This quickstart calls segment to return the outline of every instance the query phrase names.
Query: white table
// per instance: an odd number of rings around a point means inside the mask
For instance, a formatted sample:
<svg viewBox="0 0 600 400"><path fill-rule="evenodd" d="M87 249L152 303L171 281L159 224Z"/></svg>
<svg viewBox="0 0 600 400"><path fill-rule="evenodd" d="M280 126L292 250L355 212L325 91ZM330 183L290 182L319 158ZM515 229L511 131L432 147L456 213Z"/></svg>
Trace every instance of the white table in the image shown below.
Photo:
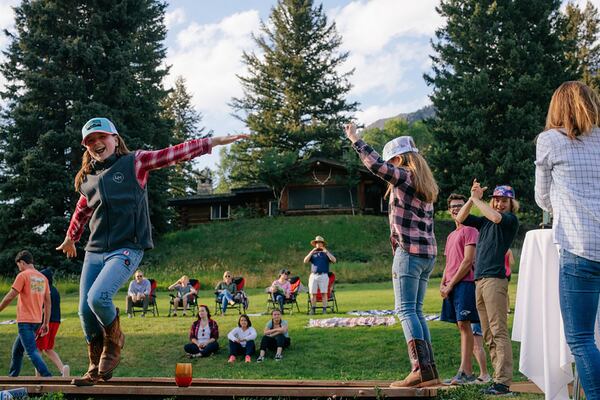
<svg viewBox="0 0 600 400"><path fill-rule="evenodd" d="M559 303L559 255L558 250L552 239L552 230L548 229L530 230L526 235L521 255L512 336L512 340L521 342L519 370L539 387L545 394L545 400L556 400L569 399L567 384L573 381L573 373L572 369L573 357L566 342ZM596 325L596 344L600 343L600 327Z"/></svg>

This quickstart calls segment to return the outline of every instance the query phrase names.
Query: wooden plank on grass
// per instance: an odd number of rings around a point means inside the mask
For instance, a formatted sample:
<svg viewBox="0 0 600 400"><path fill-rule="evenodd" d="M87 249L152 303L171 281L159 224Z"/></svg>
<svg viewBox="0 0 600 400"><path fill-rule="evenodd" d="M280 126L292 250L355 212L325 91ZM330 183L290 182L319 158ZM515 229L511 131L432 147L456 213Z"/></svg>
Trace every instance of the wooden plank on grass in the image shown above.
<svg viewBox="0 0 600 400"><path fill-rule="evenodd" d="M391 381L375 380L360 380L346 381L324 380L312 380L258 379L216 379L194 378L193 385L224 386L229 386L233 384L237 384L247 386L291 386L320 387L324 386L331 387L388 387ZM108 382L98 384L123 385L174 385L174 378L162 377L115 377ZM37 377L20 377L16 378L0 377L0 383L16 382L34 384L70 384L72 378L54 377L47 378Z"/></svg>
<svg viewBox="0 0 600 400"><path fill-rule="evenodd" d="M50 384L26 385L13 383L12 385L0 384L0 388L4 390L19 387L25 387L30 394L39 394L51 392L60 392L66 395L100 396L121 396L146 398L152 396L183 396L206 397L285 397L308 398L322 397L371 398L379 398L383 396L387 398L426 398L434 397L437 392L433 389L408 389L361 387L311 387L289 386L269 387L247 386L193 386L186 388L181 388L174 386L148 386L100 385L89 387L79 387L71 385Z"/></svg>
<svg viewBox="0 0 600 400"><path fill-rule="evenodd" d="M517 383L513 383L510 387L511 392L521 393L528 393L543 394L543 391L536 385L532 382L515 382Z"/></svg>

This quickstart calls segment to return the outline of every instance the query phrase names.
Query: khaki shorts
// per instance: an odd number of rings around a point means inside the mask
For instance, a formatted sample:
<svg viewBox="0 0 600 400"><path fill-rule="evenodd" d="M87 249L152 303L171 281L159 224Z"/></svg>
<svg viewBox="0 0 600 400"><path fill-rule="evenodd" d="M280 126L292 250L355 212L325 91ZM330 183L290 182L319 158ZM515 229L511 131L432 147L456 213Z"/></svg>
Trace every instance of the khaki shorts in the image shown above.
<svg viewBox="0 0 600 400"><path fill-rule="evenodd" d="M323 294L327 293L328 289L329 277L327 273L315 274L317 273L311 273L309 279L309 292L312 296L312 294L317 294L318 289Z"/></svg>

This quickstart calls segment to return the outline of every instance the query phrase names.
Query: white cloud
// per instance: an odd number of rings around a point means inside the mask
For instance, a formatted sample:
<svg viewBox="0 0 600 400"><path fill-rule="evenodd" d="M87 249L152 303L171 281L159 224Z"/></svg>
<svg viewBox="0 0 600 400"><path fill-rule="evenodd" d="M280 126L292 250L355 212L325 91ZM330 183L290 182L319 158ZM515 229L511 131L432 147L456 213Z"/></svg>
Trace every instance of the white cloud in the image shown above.
<svg viewBox="0 0 600 400"><path fill-rule="evenodd" d="M430 69L429 53L431 53L430 40L436 29L443 24L443 20L435 10L438 0L422 0L418 2L412 2L393 0L356 0L342 7L330 11L329 17L336 22L337 29L343 40L342 48L351 53L343 68L346 70L354 68L355 72L351 79L353 86L350 96L361 101L364 110L357 114L359 120L368 124L380 118L389 117L402 112L414 111L428 102L424 94L424 85L421 75ZM408 100L419 96L418 100Z"/></svg>
<svg viewBox="0 0 600 400"><path fill-rule="evenodd" d="M255 47L250 34L258 31L260 20L258 12L253 10L232 14L217 23L201 25L194 22L178 33L175 44L168 49L167 63L171 65L171 71L166 83L171 86L175 78L180 75L186 79L188 89L194 97L195 107L205 115L203 123L210 129L214 129L219 133L223 127L210 124L232 118L229 114L231 110L228 105L232 97L241 95L241 87L236 74L244 74L246 69L241 60L243 50L250 50ZM227 125L232 126L230 121Z"/></svg>
<svg viewBox="0 0 600 400"><path fill-rule="evenodd" d="M344 40L344 47L352 52L367 55L380 52L392 41L399 36L407 35L412 36L419 35L432 36L436 28L442 24L443 20L435 10L438 0L422 0L415 2L392 0L373 0L369 1L357 0L342 8L332 10L331 16L336 22L338 29Z"/></svg>
<svg viewBox="0 0 600 400"><path fill-rule="evenodd" d="M176 8L176 9L172 11L165 14L165 24L168 30L183 23L186 21L186 17L185 12L182 8Z"/></svg>

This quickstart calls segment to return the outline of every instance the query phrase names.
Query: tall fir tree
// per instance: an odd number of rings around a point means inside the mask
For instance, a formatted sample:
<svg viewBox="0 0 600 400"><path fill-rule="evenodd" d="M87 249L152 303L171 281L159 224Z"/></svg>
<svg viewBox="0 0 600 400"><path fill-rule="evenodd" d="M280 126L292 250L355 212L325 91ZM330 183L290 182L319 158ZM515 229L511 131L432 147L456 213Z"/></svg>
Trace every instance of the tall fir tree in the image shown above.
<svg viewBox="0 0 600 400"><path fill-rule="evenodd" d="M342 157L342 125L357 108L357 103L347 101L346 97L351 87L348 79L353 71L342 73L340 67L348 57L348 53L340 51L341 38L337 32L335 23L329 23L321 5L315 6L313 0L279 0L271 12L268 23L261 23L261 35L254 37L259 53L244 53L243 60L249 70L246 76L239 76L243 90L243 96L232 100L231 106L253 134L250 139L233 146L227 156L233 158L230 163L236 166L230 170L237 182L255 182L277 163L284 167L295 157L299 162L316 153L331 157ZM281 154L279 161L274 158ZM267 157L271 162L263 162Z"/></svg>
<svg viewBox="0 0 600 400"><path fill-rule="evenodd" d="M432 101L437 111L437 117L429 121L435 141L429 157L441 190L440 205L448 194L455 191L467 194L475 177L491 191L496 184L511 184L522 201L524 212L536 210L533 193L535 148L534 139L543 129L548 106L553 91L563 82L575 78L575 73L566 57L569 43L560 39L564 35L565 21L559 10L560 0L442 0L437 10L446 21L444 26L436 31L436 38L432 44L434 50L432 74L425 75L426 82L433 87Z"/></svg>
<svg viewBox="0 0 600 400"><path fill-rule="evenodd" d="M24 0L15 9L15 27L13 32L7 32L10 42L0 69L8 83L2 95L8 106L2 112L0 193L0 270L13 271L15 253L22 248L30 248L35 254L37 263L78 271L77 265L66 259L54 249L63 239L78 196L74 191L74 177L80 166L83 149L81 145L81 126L92 117L105 116L113 121L130 149L149 149L167 146L170 142L170 123L161 117L161 103L167 94L161 83L168 70L163 65L165 50L163 46L166 30L163 22L166 3L153 0L85 0L48 0L42 1ZM167 230L166 207L167 172L157 170L148 184L152 222L156 232Z"/></svg>
<svg viewBox="0 0 600 400"><path fill-rule="evenodd" d="M578 71L578 78L599 92L600 88L600 16L597 8L588 0L585 6L582 10L577 4L570 2L566 5L565 12L567 19L567 25L565 34L563 39L574 43L574 46L570 47L567 54L570 61L573 62Z"/></svg>
<svg viewBox="0 0 600 400"><path fill-rule="evenodd" d="M192 101L192 95L187 91L185 79L181 76L178 76L172 89L163 104L164 110L164 116L169 120L173 121L173 138L176 143L180 143L194 139L211 137L213 132L206 132L204 127L200 127L202 116L194 107ZM195 169L193 162L176 164L172 170L169 185L169 193L171 197L178 197L196 193L200 172Z"/></svg>

